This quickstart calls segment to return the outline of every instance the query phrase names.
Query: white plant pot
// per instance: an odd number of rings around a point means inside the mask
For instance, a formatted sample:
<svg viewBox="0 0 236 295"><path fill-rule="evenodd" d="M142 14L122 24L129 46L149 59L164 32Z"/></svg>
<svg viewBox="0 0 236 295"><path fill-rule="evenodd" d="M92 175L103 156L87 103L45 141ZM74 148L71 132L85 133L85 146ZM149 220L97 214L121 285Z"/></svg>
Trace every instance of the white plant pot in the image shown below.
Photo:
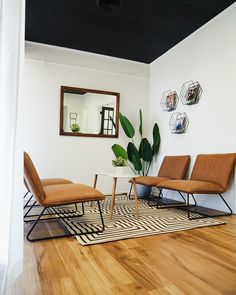
<svg viewBox="0 0 236 295"><path fill-rule="evenodd" d="M113 170L116 175L121 175L125 174L125 168L127 167L120 166L116 166L118 167L113 167Z"/></svg>

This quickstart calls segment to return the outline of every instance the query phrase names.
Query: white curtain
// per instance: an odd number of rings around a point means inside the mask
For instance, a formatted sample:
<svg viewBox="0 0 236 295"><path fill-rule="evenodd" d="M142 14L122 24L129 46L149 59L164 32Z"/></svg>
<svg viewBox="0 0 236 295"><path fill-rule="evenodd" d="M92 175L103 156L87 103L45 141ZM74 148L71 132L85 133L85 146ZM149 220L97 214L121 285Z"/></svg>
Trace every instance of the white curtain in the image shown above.
<svg viewBox="0 0 236 295"><path fill-rule="evenodd" d="M22 201L24 189L22 183L23 175L22 146L22 129L21 123L22 119L20 90L21 86L22 72L22 67L24 60L24 15L25 5L24 0L0 0L0 235L1 239L0 246L0 265L4 266L5 270L5 278L13 279L21 271L23 258L23 233L22 210Z"/></svg>

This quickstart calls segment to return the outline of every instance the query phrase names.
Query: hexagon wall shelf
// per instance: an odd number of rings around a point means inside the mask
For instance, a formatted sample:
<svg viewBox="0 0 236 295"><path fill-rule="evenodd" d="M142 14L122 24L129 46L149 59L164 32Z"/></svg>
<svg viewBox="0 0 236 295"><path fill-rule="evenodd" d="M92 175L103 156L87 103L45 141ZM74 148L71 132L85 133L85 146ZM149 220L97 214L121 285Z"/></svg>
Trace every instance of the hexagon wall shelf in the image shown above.
<svg viewBox="0 0 236 295"><path fill-rule="evenodd" d="M194 82L192 81L188 81L183 84L180 94L180 97L184 105L192 105L198 103L202 93L202 89L198 81Z"/></svg>
<svg viewBox="0 0 236 295"><path fill-rule="evenodd" d="M173 114L172 115L169 122L169 126L171 131L171 133L176 134L181 134L186 132L189 122L188 118L186 114L187 113L182 113L178 112Z"/></svg>
<svg viewBox="0 0 236 295"><path fill-rule="evenodd" d="M163 93L161 100L161 106L163 110L169 112L175 110L177 106L179 98L177 93L175 92L177 91L172 91L168 90Z"/></svg>

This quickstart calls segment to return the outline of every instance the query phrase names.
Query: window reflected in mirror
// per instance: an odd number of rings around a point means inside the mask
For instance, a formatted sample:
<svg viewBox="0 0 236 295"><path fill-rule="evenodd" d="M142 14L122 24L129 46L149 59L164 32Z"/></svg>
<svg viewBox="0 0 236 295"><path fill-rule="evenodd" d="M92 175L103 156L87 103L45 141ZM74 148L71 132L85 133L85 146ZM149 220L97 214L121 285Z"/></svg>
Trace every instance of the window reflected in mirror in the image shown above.
<svg viewBox="0 0 236 295"><path fill-rule="evenodd" d="M77 136L107 137L118 137L118 126L119 122L118 118L119 108L119 93L107 91L81 88L65 86L61 86L61 99L60 122L60 135Z"/></svg>

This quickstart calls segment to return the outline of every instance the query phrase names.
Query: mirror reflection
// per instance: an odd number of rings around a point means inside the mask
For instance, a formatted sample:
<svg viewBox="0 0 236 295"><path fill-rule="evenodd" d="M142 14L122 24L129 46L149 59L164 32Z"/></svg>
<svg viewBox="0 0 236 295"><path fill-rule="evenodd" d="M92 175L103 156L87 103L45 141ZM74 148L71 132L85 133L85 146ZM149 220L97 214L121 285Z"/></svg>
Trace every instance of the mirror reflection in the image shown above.
<svg viewBox="0 0 236 295"><path fill-rule="evenodd" d="M61 104L60 127L60 135L79 136L114 137L118 137L118 123L119 101L119 93L106 91L72 87L66 86L61 86Z"/></svg>

